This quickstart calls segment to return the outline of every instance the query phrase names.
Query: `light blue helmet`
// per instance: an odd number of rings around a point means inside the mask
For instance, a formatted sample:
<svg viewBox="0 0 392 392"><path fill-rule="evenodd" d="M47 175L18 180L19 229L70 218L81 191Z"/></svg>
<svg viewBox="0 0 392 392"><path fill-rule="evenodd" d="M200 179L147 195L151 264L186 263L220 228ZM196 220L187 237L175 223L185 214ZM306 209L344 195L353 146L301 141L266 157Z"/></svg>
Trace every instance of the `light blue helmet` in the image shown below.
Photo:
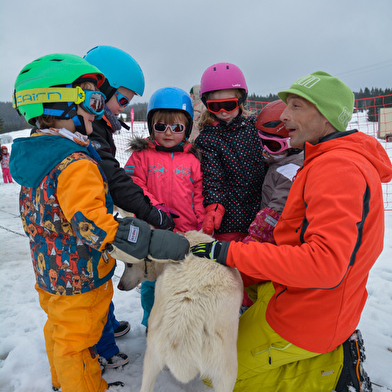
<svg viewBox="0 0 392 392"><path fill-rule="evenodd" d="M152 117L155 111L160 110L179 110L183 112L186 116L188 120L188 124L185 133L186 138L188 139L191 133L193 124L193 108L192 101L189 94L185 91L179 88L175 87L165 87L167 88L162 88L154 92L149 101L147 112L147 116L148 128L151 136L152 130Z"/></svg>
<svg viewBox="0 0 392 392"><path fill-rule="evenodd" d="M137 95L142 96L144 92L145 84L144 76L141 68L132 56L122 50L115 47L101 45L90 49L84 57L89 63L95 66L104 74L107 81L101 88L101 90L109 100L116 91L121 86L133 91Z"/></svg>

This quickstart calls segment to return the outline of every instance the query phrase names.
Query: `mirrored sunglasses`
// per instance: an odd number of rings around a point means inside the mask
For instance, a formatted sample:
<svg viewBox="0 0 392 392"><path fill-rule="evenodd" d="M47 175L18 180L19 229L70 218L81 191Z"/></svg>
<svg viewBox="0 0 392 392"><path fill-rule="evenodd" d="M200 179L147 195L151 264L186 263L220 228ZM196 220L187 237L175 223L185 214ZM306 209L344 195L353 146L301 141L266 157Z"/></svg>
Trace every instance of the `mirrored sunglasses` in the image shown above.
<svg viewBox="0 0 392 392"><path fill-rule="evenodd" d="M217 114L221 112L222 110L228 113L230 113L236 110L239 106L238 98L229 98L231 99L206 100L207 108L210 112Z"/></svg>
<svg viewBox="0 0 392 392"><path fill-rule="evenodd" d="M104 94L99 91L87 90L83 90L83 91L85 95L84 101L80 103L80 104L84 110L101 118L104 112L105 101L106 97Z"/></svg>
<svg viewBox="0 0 392 392"><path fill-rule="evenodd" d="M125 107L129 105L130 104L130 100L127 97L122 94L117 90L115 94L114 94L116 97L118 102L121 107Z"/></svg>
<svg viewBox="0 0 392 392"><path fill-rule="evenodd" d="M258 131L259 136L264 149L268 152L272 154L276 154L284 151L290 148L289 139L290 138L284 138L277 136L267 135L267 134L260 131Z"/></svg>
<svg viewBox="0 0 392 392"><path fill-rule="evenodd" d="M180 133L185 131L185 125L180 123L172 124L159 123L155 123L153 126L154 131L159 132L164 132L168 129L166 128L170 128L173 133Z"/></svg>

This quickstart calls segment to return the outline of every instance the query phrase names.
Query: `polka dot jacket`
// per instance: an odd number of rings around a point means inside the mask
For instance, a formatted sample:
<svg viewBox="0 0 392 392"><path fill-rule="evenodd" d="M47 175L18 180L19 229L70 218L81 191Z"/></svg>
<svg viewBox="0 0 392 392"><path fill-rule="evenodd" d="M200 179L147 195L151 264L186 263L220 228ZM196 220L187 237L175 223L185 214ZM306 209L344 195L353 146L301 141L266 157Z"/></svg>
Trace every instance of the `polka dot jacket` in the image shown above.
<svg viewBox="0 0 392 392"><path fill-rule="evenodd" d="M232 233L236 232L247 233L250 224L254 219L260 208L262 185L268 167L262 156L262 148L255 124L255 116L247 117L240 115L229 124L221 122L204 127L195 142L202 155L203 189L204 203L205 207L214 203L221 203L225 208L225 213L221 226L216 232L216 234Z"/></svg>

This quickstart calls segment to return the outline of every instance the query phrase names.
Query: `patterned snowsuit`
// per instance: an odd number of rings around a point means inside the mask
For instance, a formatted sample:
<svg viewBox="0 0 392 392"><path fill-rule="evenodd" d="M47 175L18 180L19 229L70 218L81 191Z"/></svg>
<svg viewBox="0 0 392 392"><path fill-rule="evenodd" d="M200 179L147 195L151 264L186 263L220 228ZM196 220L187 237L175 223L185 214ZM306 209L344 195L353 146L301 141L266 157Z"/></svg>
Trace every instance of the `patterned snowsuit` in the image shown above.
<svg viewBox="0 0 392 392"><path fill-rule="evenodd" d="M94 347L102 334L113 292L111 279L115 266L115 260L110 257L103 258L102 251L106 245L114 240L118 225L111 213L112 205L105 176L99 167L90 157L87 149L66 138L49 135L33 135L28 138L15 139L10 163L11 171L16 181L22 185L20 196L20 210L24 228L29 239L37 289L41 305L48 317L44 330L47 353L51 370L53 387L61 388L63 392L101 392L107 388L107 383L101 376L101 371Z"/></svg>

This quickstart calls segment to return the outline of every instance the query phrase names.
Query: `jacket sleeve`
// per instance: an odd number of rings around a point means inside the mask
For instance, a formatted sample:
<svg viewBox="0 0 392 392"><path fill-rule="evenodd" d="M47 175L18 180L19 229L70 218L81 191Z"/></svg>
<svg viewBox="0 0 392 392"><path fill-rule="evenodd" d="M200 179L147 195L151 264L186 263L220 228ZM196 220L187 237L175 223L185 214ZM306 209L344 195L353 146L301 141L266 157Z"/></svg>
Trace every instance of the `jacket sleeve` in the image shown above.
<svg viewBox="0 0 392 392"><path fill-rule="evenodd" d="M201 226L204 220L206 213L205 209L203 205L204 200L203 193L203 186L202 182L203 180L199 161L198 160L195 168L193 177L194 183L193 181L194 191L193 202L193 206L198 222L198 226L202 227Z"/></svg>
<svg viewBox="0 0 392 392"><path fill-rule="evenodd" d="M92 140L101 159L98 163L101 167L107 177L110 193L113 199L114 204L124 210L135 214L140 219L145 219L150 212L152 207L150 200L144 195L143 191L138 185L133 182L132 178L128 176L115 158L110 143L114 146L114 142L110 130L105 128L102 124L94 122L94 132L88 138Z"/></svg>
<svg viewBox="0 0 392 392"><path fill-rule="evenodd" d="M57 195L59 202L66 219L70 222L75 232L82 242L94 249L102 251L108 243L112 243L115 237L118 226L118 222L114 218L112 214L108 213L106 206L106 200L103 180L98 168L94 163L86 159L81 159L70 164L62 171L58 178Z"/></svg>
<svg viewBox="0 0 392 392"><path fill-rule="evenodd" d="M225 195L223 183L224 179L224 173L221 162L219 158L219 152L217 146L213 146L208 138L204 137L203 133L201 133L195 142L202 155L202 160L201 164L203 176L203 185L204 205L205 207L211 204L217 203L225 205Z"/></svg>
<svg viewBox="0 0 392 392"><path fill-rule="evenodd" d="M271 192L271 197L268 203L268 207L279 213L282 212L287 200L288 194L292 185L292 181L285 176L277 172L272 175L275 177L274 186L272 193Z"/></svg>
<svg viewBox="0 0 392 392"><path fill-rule="evenodd" d="M155 206L162 203L162 202L156 199L154 195L150 192L148 190L147 177L147 173L148 169L146 164L143 158L143 152L134 151L131 155L126 164L127 171L132 177L133 182L141 188L146 196L150 199L151 203Z"/></svg>
<svg viewBox="0 0 392 392"><path fill-rule="evenodd" d="M270 280L288 286L303 288L313 288L330 289L339 285L342 281L356 255L362 236L361 230L367 215L364 201L366 197L367 187L366 180L357 166L348 159L337 157L328 160L328 170L324 170L326 162L316 165L309 171L304 192L300 189L294 189L294 183L285 208L274 233L278 246L272 244L251 242L247 244L239 243L231 243L227 251L227 265L234 267L248 276L262 280ZM294 207L297 202L306 206L304 219L300 228L294 232L286 233L285 220L296 219L298 214ZM296 198L293 203L291 197Z"/></svg>

